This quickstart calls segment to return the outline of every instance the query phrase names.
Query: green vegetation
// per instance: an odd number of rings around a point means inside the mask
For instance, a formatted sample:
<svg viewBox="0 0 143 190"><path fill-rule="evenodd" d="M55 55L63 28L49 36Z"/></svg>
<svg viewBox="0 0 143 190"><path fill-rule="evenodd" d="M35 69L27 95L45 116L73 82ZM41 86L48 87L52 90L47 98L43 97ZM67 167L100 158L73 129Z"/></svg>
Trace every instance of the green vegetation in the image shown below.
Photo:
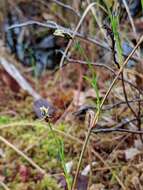
<svg viewBox="0 0 143 190"><path fill-rule="evenodd" d="M0 23L6 28L1 35L2 47L0 51L1 61L6 60L15 66L39 96L45 101L45 105L36 105L37 98L26 91L16 75L11 75L1 63L0 72L0 184L0 190L65 190L124 189L142 189L143 184L142 169L142 145L143 91L142 46L140 45L143 41L142 33L143 1L128 1L127 8L122 1L109 0L63 1L30 1L11 1L0 14ZM27 21L25 24L17 25L23 21ZM130 61L136 66L129 66Z"/></svg>

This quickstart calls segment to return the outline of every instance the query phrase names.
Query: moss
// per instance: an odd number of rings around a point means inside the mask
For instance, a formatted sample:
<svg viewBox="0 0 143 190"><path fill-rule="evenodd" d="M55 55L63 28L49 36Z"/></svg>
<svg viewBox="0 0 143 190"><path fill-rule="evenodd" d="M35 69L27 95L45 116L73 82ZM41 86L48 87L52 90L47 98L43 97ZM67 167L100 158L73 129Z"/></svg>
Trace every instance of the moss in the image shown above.
<svg viewBox="0 0 143 190"><path fill-rule="evenodd" d="M6 116L0 116L0 126L1 124L5 124L9 123L10 119L10 117Z"/></svg>
<svg viewBox="0 0 143 190"><path fill-rule="evenodd" d="M57 183L55 179L47 177L42 178L44 179L39 183L39 186L38 184L36 190L56 190L54 189L58 190L62 190L61 189Z"/></svg>

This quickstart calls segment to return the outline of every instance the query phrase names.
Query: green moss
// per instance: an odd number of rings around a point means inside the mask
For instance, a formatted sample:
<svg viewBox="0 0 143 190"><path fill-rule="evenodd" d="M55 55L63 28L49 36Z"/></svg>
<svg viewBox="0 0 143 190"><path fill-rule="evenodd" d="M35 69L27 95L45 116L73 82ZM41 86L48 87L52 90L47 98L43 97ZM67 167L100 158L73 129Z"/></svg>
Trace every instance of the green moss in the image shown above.
<svg viewBox="0 0 143 190"><path fill-rule="evenodd" d="M61 189L57 183L55 179L47 177L44 177L40 184L39 185L39 189L38 189L38 185L36 189L36 190L57 190L61 190Z"/></svg>
<svg viewBox="0 0 143 190"><path fill-rule="evenodd" d="M1 124L5 124L9 123L10 119L8 116L0 116L0 126Z"/></svg>
<svg viewBox="0 0 143 190"><path fill-rule="evenodd" d="M59 173L63 172L63 167L62 169L61 162L59 152L56 141L53 137L52 133L49 129L48 125L43 124L38 122L33 122L24 121L20 121L14 122L9 118L3 117L3 124L5 123L10 124L10 127L1 130L1 135L23 152L37 164L42 168L48 173ZM56 190L60 189L57 184L57 182L53 179L45 178L37 183L33 182L33 177L30 177L28 182L23 184L18 177L14 177L13 181L11 181L8 185L11 189L15 189L28 190L26 189L37 190L56 189ZM2 147L5 153L5 157L2 160L3 169L5 166L5 159L8 164L6 167L9 168L7 175L10 179L13 175L13 172L21 165L23 164L28 166L32 172L37 172L37 170L31 167L31 165L21 156L17 154L14 150L7 146L3 142ZM65 131L69 130L69 126L65 124L61 124L55 127L61 131ZM66 153L65 158L64 158L66 162L70 159ZM61 137L56 132L56 134L60 140Z"/></svg>

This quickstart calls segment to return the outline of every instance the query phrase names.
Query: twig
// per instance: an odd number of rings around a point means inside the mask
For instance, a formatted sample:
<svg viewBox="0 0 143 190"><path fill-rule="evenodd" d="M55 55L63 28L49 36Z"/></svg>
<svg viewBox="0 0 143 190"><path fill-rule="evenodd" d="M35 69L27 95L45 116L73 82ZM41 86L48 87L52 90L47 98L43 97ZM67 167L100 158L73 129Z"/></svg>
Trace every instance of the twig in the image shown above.
<svg viewBox="0 0 143 190"><path fill-rule="evenodd" d="M62 66L62 68L68 65L68 63L75 63L73 64L77 63L85 65L89 64L85 61L79 60L68 58L68 56L66 56L67 63L64 63ZM110 71L111 72L116 76L117 73L110 67L107 65L102 63L94 62L90 62L90 64L91 64L98 67L103 67ZM137 90L139 90L138 87L131 82L125 79L124 80L124 81ZM51 73L53 74L58 71L59 71L60 67L58 67ZM118 79L121 80L123 79L119 76ZM140 93L143 94L143 91L140 90Z"/></svg>
<svg viewBox="0 0 143 190"><path fill-rule="evenodd" d="M101 32L103 35L106 41L108 42L108 41L105 31L103 30L102 23L102 18L99 17L95 8L96 7L91 7L91 12L95 19L98 27ZM105 6L103 6L99 3L97 2L98 7L104 10L104 12L108 14L106 9L103 7ZM90 5L91 1L89 0L87 0L87 4Z"/></svg>
<svg viewBox="0 0 143 190"><path fill-rule="evenodd" d="M85 10L83 14L76 27L72 35L72 39L70 39L68 44L63 54L60 62L60 63L61 68L63 64L66 56L70 47L71 47L73 40L76 35L77 32L81 25L84 20L84 19L91 8L95 5L96 5L96 3L92 3L89 5L88 6Z"/></svg>
<svg viewBox="0 0 143 190"><path fill-rule="evenodd" d="M66 28L62 26L57 24L58 23L48 21L47 23L43 23L38 21L30 20L28 21L23 23L11 25L11 26L6 29L9 30L19 27L25 27L31 25L37 25L42 27L46 27L52 29L56 29L58 28L64 30L66 32L71 34L72 36L74 33L74 31L72 29ZM110 47L109 47L107 43L103 42L100 42L99 40L88 37L80 33L76 32L75 35L75 36L79 38L87 43L90 43L95 45L95 44L109 51L112 51ZM136 56L131 56L133 57L129 59L133 59L133 60L138 62L142 60ZM128 56L124 53L123 52L123 56L127 57Z"/></svg>
<svg viewBox="0 0 143 190"><path fill-rule="evenodd" d="M138 108L137 119L138 117L137 124L138 128L141 132L141 101L138 101ZM143 136L141 134L140 137L143 144ZM140 88L139 90L139 99L140 97Z"/></svg>
<svg viewBox="0 0 143 190"><path fill-rule="evenodd" d="M4 138L1 136L0 137L0 141L1 141L11 148L26 160L35 168L40 172L40 173L45 174L47 175L45 170L44 170L39 166L30 158L26 155L20 150L15 146L8 141Z"/></svg>
<svg viewBox="0 0 143 190"><path fill-rule="evenodd" d="M62 68L68 65L68 63L77 63L85 65L89 64L87 62L87 61L78 60L70 58L66 55L66 57L65 57L67 62L65 63L63 63ZM100 63L96 62L90 62L90 64L98 67L103 67L110 71L111 72L116 76L116 73L112 68L105 64L98 62ZM139 88L136 86L131 82L125 79L124 80L125 82L129 84L129 85L133 87L137 90L139 91ZM59 71L60 67L59 65L52 73L51 71L51 75L52 75L56 72ZM122 80L122 77L119 76L118 79L121 80ZM57 51L60 52L62 54L64 54L64 52L60 50L61 51ZM143 90L142 92L140 88L140 93L143 94Z"/></svg>
<svg viewBox="0 0 143 190"><path fill-rule="evenodd" d="M122 0L123 3L127 12L131 25L134 33L137 39L137 34L136 30L133 19L132 17L128 6L126 0Z"/></svg>
<svg viewBox="0 0 143 190"><path fill-rule="evenodd" d="M104 26L107 31L108 36L109 35L112 42L112 43L111 47L114 60L114 62L118 67L119 70L120 68L120 66L117 60L116 59L116 58L115 44L116 44L114 37L114 34L112 30L112 29L105 25L106 26ZM121 76L123 91L123 92L125 99L126 103L128 107L136 118L137 120L139 119L136 113L130 104L128 100L128 96L127 94L125 85L124 80L124 74L122 70ZM126 4L125 2L126 6L128 5ZM141 138L142 140L142 135ZM125 7L127 8L129 7ZM138 123L139 125L139 122Z"/></svg>
<svg viewBox="0 0 143 190"><path fill-rule="evenodd" d="M131 106L129 102L127 94L125 85L124 80L124 76L123 72L121 73L122 81L123 91L125 99L126 102L128 107L136 118L137 118L137 115Z"/></svg>
<svg viewBox="0 0 143 190"><path fill-rule="evenodd" d="M85 140L80 156L77 168L76 173L73 184L73 190L75 189L75 187L77 179L81 165L82 159L87 146L90 135L92 130L96 125L98 121L101 110L105 102L105 101L110 93L117 80L119 76L122 72L125 66L128 62L130 58L135 52L139 45L142 43L143 39L143 35L142 35L139 40L138 42L132 51L122 65L113 81L106 93L100 105L100 107L96 114L92 125L88 130Z"/></svg>
<svg viewBox="0 0 143 190"><path fill-rule="evenodd" d="M113 109L113 108L118 106L122 104L126 104L126 101L121 101L119 102L118 102L112 105L106 105L104 109L102 110L106 110ZM142 99L136 98L138 99L128 100L128 103L143 102L143 99Z"/></svg>
<svg viewBox="0 0 143 190"><path fill-rule="evenodd" d="M57 0L53 0L50 2L55 3L56 3L56 4L61 6L71 11L77 16L80 18L80 14L72 7L71 6L61 2Z"/></svg>
<svg viewBox="0 0 143 190"><path fill-rule="evenodd" d="M57 24L56 22L47 21L47 23L43 23L38 21L30 20L29 21L22 23L18 24L14 24L7 28L7 30L11 30L15 28L24 27L31 25L37 25L42 27L46 27L52 29L60 29L65 31L65 33L70 33L72 36L74 32L73 30L62 26ZM96 44L97 45L108 50L110 50L110 49L106 43L104 42L100 42L100 41L86 36L80 33L76 32L75 36L88 43ZM137 60L139 59L134 58Z"/></svg>
<svg viewBox="0 0 143 190"><path fill-rule="evenodd" d="M95 106L89 105L85 105L84 107L80 109L73 113L75 116L79 116L85 114L88 110L92 109L90 110L95 110L98 108ZM104 111L112 109L120 105L125 104L126 104L126 101L122 101L115 103L111 105L109 104L110 105L105 105L102 109L102 111ZM143 102L143 99L134 99L132 100L128 100L129 103L140 102L140 103Z"/></svg>
<svg viewBox="0 0 143 190"><path fill-rule="evenodd" d="M1 181L0 182L0 186L1 186L6 190L10 190L7 186L6 184Z"/></svg>
<svg viewBox="0 0 143 190"><path fill-rule="evenodd" d="M92 132L95 133L101 133L116 132L124 132L136 134L143 134L143 131L139 130L134 130L126 129L122 128L126 125L135 121L137 121L137 118L136 117L130 120L126 121L125 121L121 123L114 127L110 128L106 128L94 129L93 127ZM141 116L142 118L143 116L143 115Z"/></svg>
<svg viewBox="0 0 143 190"><path fill-rule="evenodd" d="M139 109L138 113L136 115L136 113L130 104L130 102L129 102L127 94L125 85L124 80L124 73L123 72L121 73L122 81L123 91L126 102L128 107L136 118L137 120L138 131L139 130L141 130L141 125L140 110L140 101L138 101ZM140 133L140 138L143 143L143 139L141 134Z"/></svg>
<svg viewBox="0 0 143 190"><path fill-rule="evenodd" d="M117 174L112 170L112 166L110 166L107 162L107 160L106 162L102 156L100 156L100 154L93 149L92 150L92 151L94 155L94 157L97 157L105 166L106 167L107 167L112 174L119 183L121 184L123 182L120 182L120 180Z"/></svg>
<svg viewBox="0 0 143 190"><path fill-rule="evenodd" d="M114 34L111 28L105 24L104 25L105 30L106 28L107 34L108 36L109 34L112 44L111 45L112 55L113 53L113 58L114 62L118 68L119 70L120 66L116 59L116 52L115 47L116 43L114 38Z"/></svg>
<svg viewBox="0 0 143 190"><path fill-rule="evenodd" d="M112 128L114 129L102 128L104 129L98 129L94 130L93 128L92 132L95 133L103 133L116 132L123 132L135 134L143 134L143 131L135 130L130 130L126 129L114 128L116 129Z"/></svg>
<svg viewBox="0 0 143 190"><path fill-rule="evenodd" d="M128 120L128 119L116 125L116 128L123 128L125 125L129 124L133 124L133 122L138 120L136 118L135 116L133 119ZM142 117L143 117L143 116L142 115ZM133 125L133 126L134 126L135 125Z"/></svg>
<svg viewBox="0 0 143 190"><path fill-rule="evenodd" d="M51 9L51 3L50 5L48 1L48 3L44 0L45 1L41 0L36 0L36 2L38 2L44 6L46 9L47 7L47 12L52 15L56 17L54 18L58 18L58 20L65 24L67 23L67 19L60 14L60 11L56 11L53 9Z"/></svg>

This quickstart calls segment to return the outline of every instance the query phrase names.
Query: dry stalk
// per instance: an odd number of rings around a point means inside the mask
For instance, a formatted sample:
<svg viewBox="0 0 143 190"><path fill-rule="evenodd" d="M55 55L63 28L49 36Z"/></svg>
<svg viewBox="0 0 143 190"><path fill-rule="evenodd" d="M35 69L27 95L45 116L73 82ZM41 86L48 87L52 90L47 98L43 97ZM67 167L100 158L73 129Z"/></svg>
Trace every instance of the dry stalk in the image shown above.
<svg viewBox="0 0 143 190"><path fill-rule="evenodd" d="M89 4L85 11L84 12L75 29L72 36L72 40L71 38L64 52L60 62L60 64L61 68L64 62L64 60L67 54L70 47L71 47L72 43L73 40L76 35L76 34L80 27L86 16L89 11L89 9L90 11L92 7L96 5L97 5L99 4L95 2L90 4Z"/></svg>
<svg viewBox="0 0 143 190"><path fill-rule="evenodd" d="M135 27L134 22L132 17L127 3L126 0L123 0L123 3L127 12L129 18L133 31L136 36L137 36L136 28Z"/></svg>
<svg viewBox="0 0 143 190"><path fill-rule="evenodd" d="M96 125L98 121L101 110L108 96L116 82L120 74L122 73L125 66L128 62L130 58L134 54L136 50L143 41L143 35L142 35L139 40L138 42L132 51L122 65L113 81L106 93L100 105L99 109L96 114L93 120L93 122L89 129L88 130L82 149L79 160L77 168L75 177L73 183L72 190L74 190L76 185L77 178L79 173L82 161L84 153L86 149L90 135L93 128L97 126ZM124 190L126 189L124 185L122 183L122 187Z"/></svg>
<svg viewBox="0 0 143 190"><path fill-rule="evenodd" d="M39 166L30 158L26 155L20 150L15 146L8 141L4 138L1 136L0 137L0 141L1 141L5 144L11 148L26 160L32 165L30 166L32 166L37 169L40 173L45 174L46 174L46 171L44 170Z"/></svg>
<svg viewBox="0 0 143 190"><path fill-rule="evenodd" d="M6 190L10 190L7 186L6 184L1 181L0 182L0 186L1 186Z"/></svg>

